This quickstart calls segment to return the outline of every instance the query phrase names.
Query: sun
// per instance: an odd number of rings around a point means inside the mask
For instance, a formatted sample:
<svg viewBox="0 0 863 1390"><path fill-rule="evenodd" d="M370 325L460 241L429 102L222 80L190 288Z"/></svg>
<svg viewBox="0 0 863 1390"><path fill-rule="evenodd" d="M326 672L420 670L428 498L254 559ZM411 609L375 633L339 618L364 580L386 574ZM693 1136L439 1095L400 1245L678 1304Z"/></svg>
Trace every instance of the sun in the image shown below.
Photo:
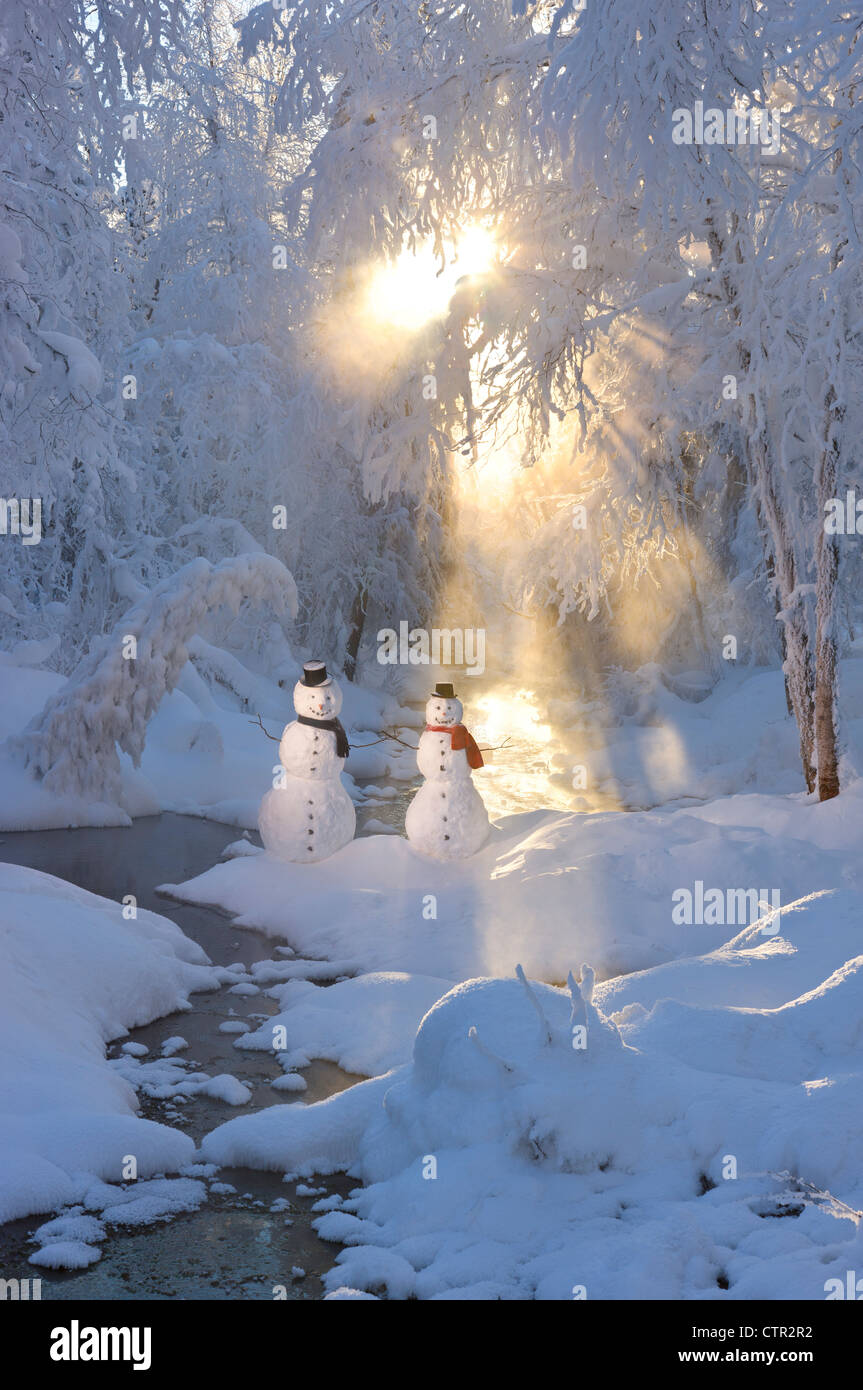
<svg viewBox="0 0 863 1390"><path fill-rule="evenodd" d="M480 274L489 271L499 257L499 249L494 236L488 229L478 224L470 224L454 241L443 270L430 242L415 251L405 250L395 260L378 267L373 273L368 284L366 306L370 315L380 322L405 332L415 332L431 320L444 317L458 281L463 276Z"/></svg>
<svg viewBox="0 0 863 1390"><path fill-rule="evenodd" d="M496 239L490 230L476 223L466 228L456 244L456 257L452 267L455 280L465 275L481 274L489 270L499 255L499 249Z"/></svg>

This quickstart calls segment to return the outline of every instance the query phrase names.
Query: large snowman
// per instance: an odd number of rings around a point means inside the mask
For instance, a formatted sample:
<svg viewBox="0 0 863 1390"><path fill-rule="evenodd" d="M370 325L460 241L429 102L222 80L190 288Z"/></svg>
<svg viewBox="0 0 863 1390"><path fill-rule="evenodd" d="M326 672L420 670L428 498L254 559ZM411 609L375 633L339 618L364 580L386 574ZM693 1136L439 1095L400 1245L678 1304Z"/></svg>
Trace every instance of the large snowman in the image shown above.
<svg viewBox="0 0 863 1390"><path fill-rule="evenodd" d="M462 722L463 707L449 683L438 683L426 706L426 727L420 738L417 758L419 770L426 780L415 796L406 814L406 831L408 838L417 849L435 858L445 860L468 858L480 849L489 834L489 820L483 801L472 782L472 771L483 766L482 755Z"/></svg>
<svg viewBox="0 0 863 1390"><path fill-rule="evenodd" d="M265 849L276 858L293 862L312 863L325 859L353 839L356 821L354 807L339 778L350 747L345 732L337 716L342 706L342 692L328 675L323 662L305 662L302 679L294 686L293 701L298 718L284 728L280 746L280 761L285 773L282 783L265 795L260 806L258 824Z"/></svg>

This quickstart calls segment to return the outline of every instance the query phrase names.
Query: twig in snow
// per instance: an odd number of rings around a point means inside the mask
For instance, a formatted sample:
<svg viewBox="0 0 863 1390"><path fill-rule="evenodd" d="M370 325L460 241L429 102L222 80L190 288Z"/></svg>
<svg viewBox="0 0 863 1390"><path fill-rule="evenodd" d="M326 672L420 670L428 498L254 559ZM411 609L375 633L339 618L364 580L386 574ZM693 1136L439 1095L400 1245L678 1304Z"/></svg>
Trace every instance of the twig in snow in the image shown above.
<svg viewBox="0 0 863 1390"><path fill-rule="evenodd" d="M803 1189L818 1201L827 1203L831 1207L851 1217L858 1224L863 1218L863 1212L852 1207L828 1191L819 1188L814 1184L786 1170L779 1172L769 1171L771 1176L781 1180L793 1182L799 1188Z"/></svg>
<svg viewBox="0 0 863 1390"><path fill-rule="evenodd" d="M514 1067L485 1046L480 1039L477 1028L471 1025L468 1035L481 1054L499 1066L509 1074L514 1074Z"/></svg>
<svg viewBox="0 0 863 1390"><path fill-rule="evenodd" d="M580 987L580 994L585 1003L591 1003L593 997L595 978L595 972L593 967L588 964L582 964Z"/></svg>
<svg viewBox="0 0 863 1390"><path fill-rule="evenodd" d="M552 1041L552 1032L546 1016L532 987L527 980L521 964L516 965L516 975L524 987L531 1002L539 1017L543 1036L543 1045L550 1045Z"/></svg>

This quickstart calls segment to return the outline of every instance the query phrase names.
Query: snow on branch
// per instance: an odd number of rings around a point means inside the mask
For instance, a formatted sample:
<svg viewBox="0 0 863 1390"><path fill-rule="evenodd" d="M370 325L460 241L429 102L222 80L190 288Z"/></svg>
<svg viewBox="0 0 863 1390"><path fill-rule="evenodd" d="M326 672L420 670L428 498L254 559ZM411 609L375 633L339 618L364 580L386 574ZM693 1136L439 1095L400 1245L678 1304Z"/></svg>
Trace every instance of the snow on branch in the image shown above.
<svg viewBox="0 0 863 1390"><path fill-rule="evenodd" d="M476 1026L471 1026L468 1031L468 1036L481 1055L503 1069L504 1072L511 1075L515 1072L514 1066L487 1047L481 1040Z"/></svg>
<svg viewBox="0 0 863 1390"><path fill-rule="evenodd" d="M297 591L292 575L276 558L261 553L229 558L214 566L202 556L194 559L136 604L108 635L97 644L65 686L50 701L19 737L9 741L12 751L22 755L33 776L55 793L80 796L90 801L119 801L122 775L118 746L139 766L148 723L166 693L174 688L188 659L190 642L207 615L223 605L235 614L246 599L269 604L282 613L297 616Z"/></svg>
<svg viewBox="0 0 863 1390"><path fill-rule="evenodd" d="M266 679L252 672L230 653L207 642L195 634L188 643L188 655L198 673L211 684L218 685L233 693L245 708L266 705L271 685Z"/></svg>
<svg viewBox="0 0 863 1390"><path fill-rule="evenodd" d="M516 970L517 977L524 987L529 999L537 1014L541 1025L541 1033L543 1045L550 1045L552 1041L552 1033L549 1023L535 992L527 980L522 966L517 963Z"/></svg>

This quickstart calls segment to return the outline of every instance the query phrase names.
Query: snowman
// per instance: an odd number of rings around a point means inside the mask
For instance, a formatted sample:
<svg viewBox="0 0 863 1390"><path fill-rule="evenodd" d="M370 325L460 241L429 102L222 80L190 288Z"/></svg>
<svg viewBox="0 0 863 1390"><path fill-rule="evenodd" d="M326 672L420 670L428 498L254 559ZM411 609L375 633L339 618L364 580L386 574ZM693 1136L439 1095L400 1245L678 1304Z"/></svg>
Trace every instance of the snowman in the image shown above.
<svg viewBox="0 0 863 1390"><path fill-rule="evenodd" d="M352 840L355 830L355 810L339 776L350 749L345 732L337 716L342 706L342 693L320 661L304 663L302 679L294 686L293 700L298 719L285 727L280 744L280 761L285 774L282 783L265 795L260 806L258 824L264 847L273 857L293 862L312 863L325 859Z"/></svg>
<svg viewBox="0 0 863 1390"><path fill-rule="evenodd" d="M489 820L483 801L473 785L471 772L483 766L483 758L473 738L461 722L463 709L450 683L438 683L426 706L426 727L420 738L417 758L419 770L426 780L415 795L406 815L406 836L417 849L435 858L445 860L467 858L480 849L489 834Z"/></svg>

